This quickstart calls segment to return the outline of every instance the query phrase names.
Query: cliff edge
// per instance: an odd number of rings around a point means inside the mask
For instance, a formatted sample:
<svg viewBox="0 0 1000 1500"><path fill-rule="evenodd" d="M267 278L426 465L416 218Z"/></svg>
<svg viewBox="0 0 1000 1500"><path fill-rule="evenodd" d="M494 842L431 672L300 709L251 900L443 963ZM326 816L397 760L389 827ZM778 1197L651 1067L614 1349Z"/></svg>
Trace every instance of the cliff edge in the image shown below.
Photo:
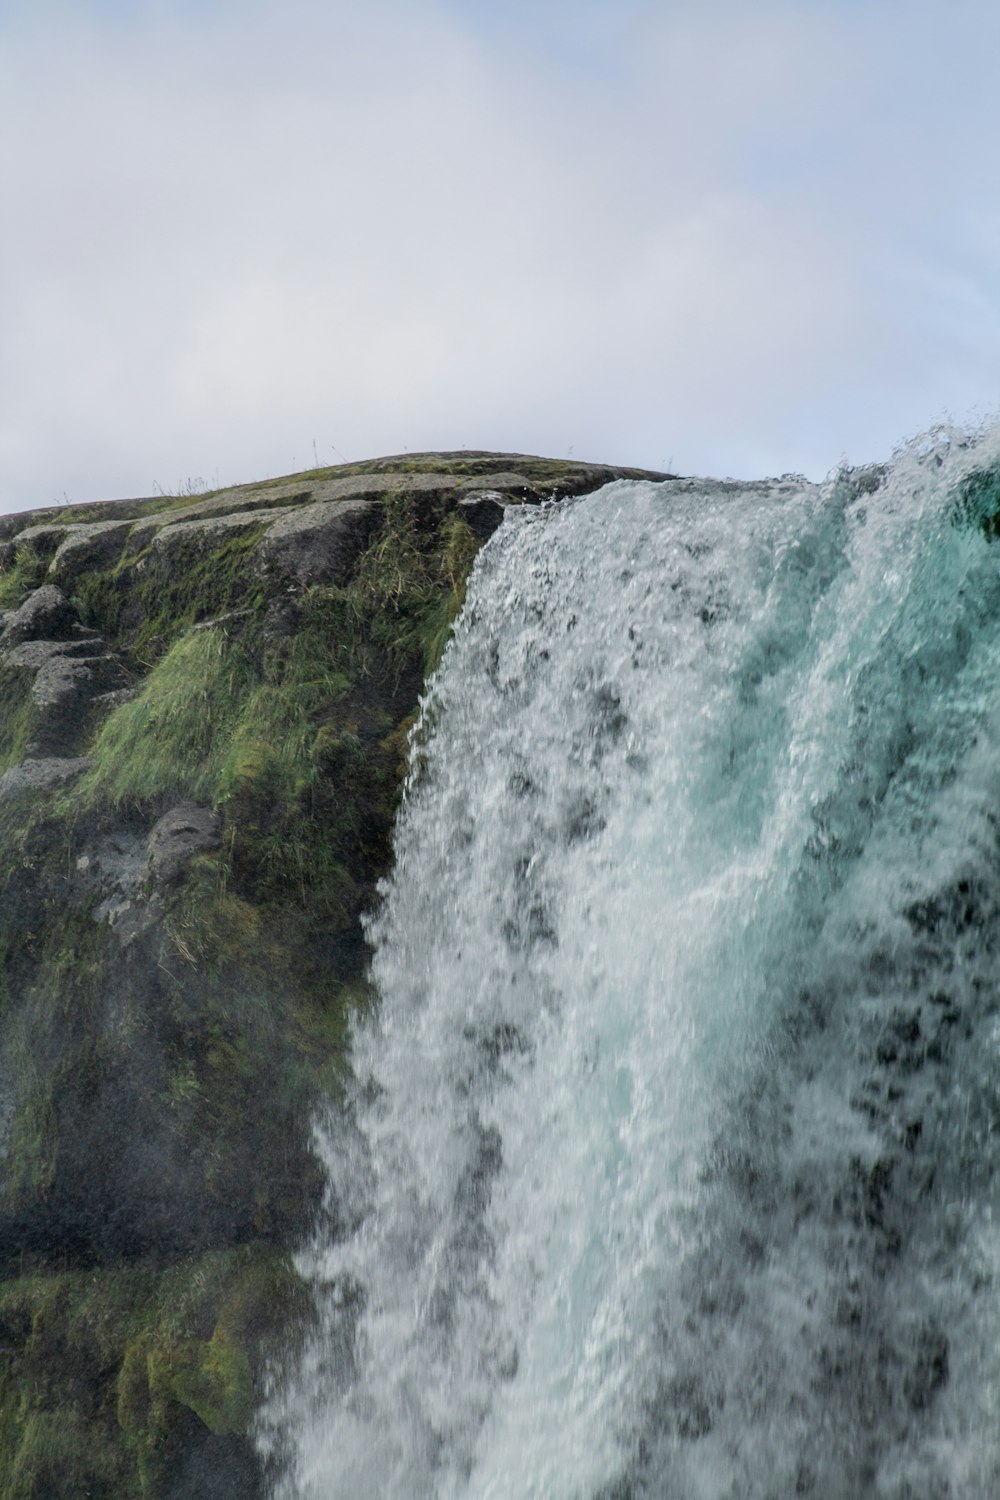
<svg viewBox="0 0 1000 1500"><path fill-rule="evenodd" d="M639 470L468 451L398 456L204 494L105 503L0 517L0 1222L0 1500L254 1497L266 1483L249 1434L260 1393L310 1315L289 1255L315 1222L323 1187L309 1132L318 1101L335 1097L345 1075L350 1015L369 1003L362 919L391 860L391 831L420 693L445 644L476 553L510 505L580 495L616 478L667 478Z"/></svg>

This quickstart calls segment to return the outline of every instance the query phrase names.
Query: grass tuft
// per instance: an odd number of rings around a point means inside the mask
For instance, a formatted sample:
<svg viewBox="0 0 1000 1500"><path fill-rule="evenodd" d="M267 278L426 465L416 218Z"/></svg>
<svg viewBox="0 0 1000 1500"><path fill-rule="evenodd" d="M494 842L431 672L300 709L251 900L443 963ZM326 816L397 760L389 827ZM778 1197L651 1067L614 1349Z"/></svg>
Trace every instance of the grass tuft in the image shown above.
<svg viewBox="0 0 1000 1500"><path fill-rule="evenodd" d="M49 558L41 555L28 545L17 550L12 562L0 571L0 610L18 607L29 594L45 582L49 564Z"/></svg>
<svg viewBox="0 0 1000 1500"><path fill-rule="evenodd" d="M252 677L250 661L238 643L231 642L223 628L194 631L182 637L149 674L137 698L116 708L97 733L92 749L93 763L74 794L81 804L92 804L100 799L117 808L125 803L148 803L186 796L207 803L215 800L220 769L239 717L242 701Z"/></svg>

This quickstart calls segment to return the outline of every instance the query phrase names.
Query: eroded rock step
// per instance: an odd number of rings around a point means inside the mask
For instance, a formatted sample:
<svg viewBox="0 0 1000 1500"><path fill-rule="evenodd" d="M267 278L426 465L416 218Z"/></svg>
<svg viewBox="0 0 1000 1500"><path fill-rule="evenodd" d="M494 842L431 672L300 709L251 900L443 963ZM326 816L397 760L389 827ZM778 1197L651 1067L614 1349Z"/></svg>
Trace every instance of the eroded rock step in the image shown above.
<svg viewBox="0 0 1000 1500"><path fill-rule="evenodd" d="M77 773L66 768L61 776L55 766L59 760L78 762L76 754L93 704L108 695L128 693L131 678L123 660L98 633L84 627L75 606L57 586L48 583L33 591L17 609L5 612L0 625L0 677L27 687L25 762L45 760L51 769L40 779L37 772L14 777L9 771L0 783L0 795L9 795L12 788L55 785Z"/></svg>

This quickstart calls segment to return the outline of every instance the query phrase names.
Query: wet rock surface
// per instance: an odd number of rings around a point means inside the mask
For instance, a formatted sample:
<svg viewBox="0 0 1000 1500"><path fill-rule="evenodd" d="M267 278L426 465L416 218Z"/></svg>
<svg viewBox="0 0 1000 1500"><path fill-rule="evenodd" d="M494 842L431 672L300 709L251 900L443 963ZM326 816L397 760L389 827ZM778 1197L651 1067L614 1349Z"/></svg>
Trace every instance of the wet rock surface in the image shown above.
<svg viewBox="0 0 1000 1500"><path fill-rule="evenodd" d="M31 689L31 701L36 714L36 726L27 750L30 757L71 750L77 743L83 730L87 710L92 701L108 692L120 689L129 678L121 661L106 651L101 655L90 655L77 659L55 654L39 669Z"/></svg>
<svg viewBox="0 0 1000 1500"><path fill-rule="evenodd" d="M197 853L218 847L221 833L221 817L211 809L188 799L167 810L147 832L116 830L85 847L75 861L76 900L86 905L94 921L110 925L122 946L127 948L135 939L150 930L163 916L163 897L168 887L180 879L189 860Z"/></svg>
<svg viewBox="0 0 1000 1500"><path fill-rule="evenodd" d="M83 626L75 606L57 586L46 584L33 591L18 609L7 613L0 637L0 674L31 682L27 697L29 713L24 753L27 760L71 756L81 742L92 703L103 695L124 689L131 678L120 656L111 650L99 633Z"/></svg>
<svg viewBox="0 0 1000 1500"><path fill-rule="evenodd" d="M218 846L221 836L221 817L211 809L188 800L172 808L159 819L150 832L146 844L146 867L150 880L161 885L168 884L180 875L189 859L196 853Z"/></svg>
<svg viewBox="0 0 1000 1500"><path fill-rule="evenodd" d="M48 792L71 781L87 770L91 758L85 757L57 757L32 759L11 767L0 776L0 800L16 796L24 792Z"/></svg>
<svg viewBox="0 0 1000 1500"><path fill-rule="evenodd" d="M49 583L37 589L16 609L5 613L0 631L0 651L27 641L50 640L61 640L70 636L74 626L80 624L78 615L62 590Z"/></svg>

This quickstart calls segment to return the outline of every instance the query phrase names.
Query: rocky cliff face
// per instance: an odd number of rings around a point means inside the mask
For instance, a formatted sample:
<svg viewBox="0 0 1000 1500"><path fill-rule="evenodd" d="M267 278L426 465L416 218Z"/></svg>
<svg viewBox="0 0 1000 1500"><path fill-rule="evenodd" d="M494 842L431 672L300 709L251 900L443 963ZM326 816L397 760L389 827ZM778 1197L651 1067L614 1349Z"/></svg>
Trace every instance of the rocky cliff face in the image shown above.
<svg viewBox="0 0 1000 1500"><path fill-rule="evenodd" d="M322 1185L310 1145L310 1120L320 1098L337 1098L352 1010L369 1003L361 919L390 860L392 823L420 689L443 648L477 550L510 504L578 494L640 471L464 451L381 460L200 496L155 498L0 518L0 1281L0 1498L254 1496L265 1484L247 1434L262 1384L310 1313L288 1253L315 1219Z"/></svg>

